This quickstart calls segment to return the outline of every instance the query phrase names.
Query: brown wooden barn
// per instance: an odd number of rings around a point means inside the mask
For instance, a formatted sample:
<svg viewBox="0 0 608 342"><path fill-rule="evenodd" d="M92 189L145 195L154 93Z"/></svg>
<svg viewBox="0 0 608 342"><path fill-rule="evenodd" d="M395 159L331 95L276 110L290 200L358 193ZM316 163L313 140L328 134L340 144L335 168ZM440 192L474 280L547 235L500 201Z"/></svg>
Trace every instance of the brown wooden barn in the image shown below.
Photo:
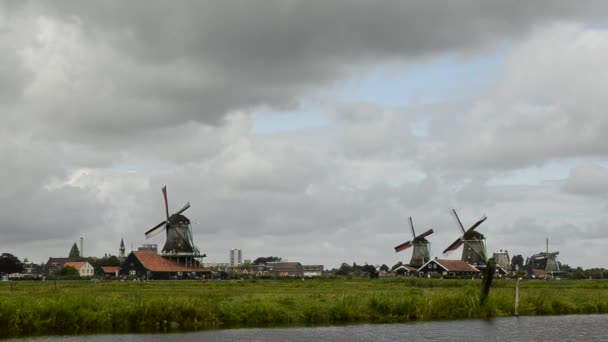
<svg viewBox="0 0 608 342"><path fill-rule="evenodd" d="M188 267L178 263L168 258L162 256L152 251L142 250L138 250L130 253L120 267L120 275L144 279L171 279L194 278L198 278L210 273L209 270L202 267Z"/></svg>

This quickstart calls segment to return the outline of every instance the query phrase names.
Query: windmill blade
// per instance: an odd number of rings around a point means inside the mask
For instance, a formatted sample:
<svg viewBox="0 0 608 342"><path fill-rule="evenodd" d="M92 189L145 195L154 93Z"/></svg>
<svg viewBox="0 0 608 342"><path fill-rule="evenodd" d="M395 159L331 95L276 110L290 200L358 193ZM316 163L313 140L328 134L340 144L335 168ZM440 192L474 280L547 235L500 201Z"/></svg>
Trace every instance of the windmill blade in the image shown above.
<svg viewBox="0 0 608 342"><path fill-rule="evenodd" d="M187 201L186 205L185 205L173 215L178 215L182 213L190 207L190 203L188 202Z"/></svg>
<svg viewBox="0 0 608 342"><path fill-rule="evenodd" d="M452 214L456 221L458 225L461 229L464 234L465 232L465 231L464 227L457 214L454 208L452 211Z"/></svg>
<svg viewBox="0 0 608 342"><path fill-rule="evenodd" d="M484 215L483 217L470 227L467 231L471 231L478 227L478 226L486 220L487 220L487 216Z"/></svg>
<svg viewBox="0 0 608 342"><path fill-rule="evenodd" d="M167 191L166 186L167 185L163 186L162 190L164 201L166 212L166 216L167 222L169 219L169 212L168 208Z"/></svg>
<svg viewBox="0 0 608 342"><path fill-rule="evenodd" d="M165 231L166 227L167 226L164 226L160 228L150 232L146 234L146 239L152 238L153 237Z"/></svg>
<svg viewBox="0 0 608 342"><path fill-rule="evenodd" d="M418 239L422 239L429 235L430 235L434 232L433 229L430 229L416 237L415 239L420 240Z"/></svg>
<svg viewBox="0 0 608 342"><path fill-rule="evenodd" d="M409 218L409 222L412 232L414 239L416 236L413 223L412 217L410 216Z"/></svg>
<svg viewBox="0 0 608 342"><path fill-rule="evenodd" d="M164 227L163 228L166 226L167 222L168 221L163 221L154 227L145 232L146 239L156 235L157 234L163 230L158 228Z"/></svg>
<svg viewBox="0 0 608 342"><path fill-rule="evenodd" d="M409 248L413 246L412 245L411 241L408 241L406 242L395 247L394 246L395 252L399 252L401 251Z"/></svg>
<svg viewBox="0 0 608 342"><path fill-rule="evenodd" d="M460 247L463 243L462 239L460 238L457 239L457 240L453 242L450 246L443 251L443 254L447 253L447 252L455 250Z"/></svg>

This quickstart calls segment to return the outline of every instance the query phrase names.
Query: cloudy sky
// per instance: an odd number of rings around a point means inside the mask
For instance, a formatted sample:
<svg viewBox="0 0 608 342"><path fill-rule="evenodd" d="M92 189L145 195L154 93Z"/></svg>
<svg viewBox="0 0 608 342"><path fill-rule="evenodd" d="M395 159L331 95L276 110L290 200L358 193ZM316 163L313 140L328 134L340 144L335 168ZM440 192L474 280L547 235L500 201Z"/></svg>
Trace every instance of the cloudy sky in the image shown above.
<svg viewBox="0 0 608 342"><path fill-rule="evenodd" d="M524 3L497 1L213 1L68 1L38 2L2 0L0 6L0 204L0 250L35 261L67 255L73 242L84 236L86 255L116 254L122 236L129 250L145 243L165 244L163 234L146 241L144 232L162 220L164 213L160 188L166 183L172 211L189 201L195 241L211 262L227 262L229 248L242 248L245 259L275 255L294 261L337 267L341 262L381 264L409 261L410 251L395 254L393 247L412 237L406 220L411 215L419 232L432 227L436 233L429 237L433 256L458 258L460 253L440 254L460 233L449 213L454 207L468 226L484 214L490 217L478 230L486 235L489 252L503 249L526 256L544 249L547 236L552 250L559 250L561 261L572 266L606 267L608 236L608 67L608 2L530 1Z"/></svg>

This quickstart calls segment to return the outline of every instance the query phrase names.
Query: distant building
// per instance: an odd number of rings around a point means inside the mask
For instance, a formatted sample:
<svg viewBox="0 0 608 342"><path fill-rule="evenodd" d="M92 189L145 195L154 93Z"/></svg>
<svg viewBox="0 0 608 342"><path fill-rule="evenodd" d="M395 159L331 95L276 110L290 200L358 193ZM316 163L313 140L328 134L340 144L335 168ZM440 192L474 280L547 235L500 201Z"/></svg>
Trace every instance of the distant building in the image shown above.
<svg viewBox="0 0 608 342"><path fill-rule="evenodd" d="M239 266L243 264L242 259L242 250L240 249L231 249L230 252L229 256L230 260L230 266L235 267L235 266Z"/></svg>
<svg viewBox="0 0 608 342"><path fill-rule="evenodd" d="M80 277L88 277L93 276L94 270L93 266L86 261L78 261L74 262L66 262L63 266L63 267L67 267L69 266L75 268L79 273Z"/></svg>
<svg viewBox="0 0 608 342"><path fill-rule="evenodd" d="M45 266L46 271L49 276L51 276L59 272L66 262L77 261L79 261L79 258L59 258L49 257L49 258Z"/></svg>
<svg viewBox="0 0 608 342"><path fill-rule="evenodd" d="M274 265L272 271L273 275L277 277L304 277L304 269L300 262L279 262Z"/></svg>
<svg viewBox="0 0 608 342"><path fill-rule="evenodd" d="M37 264L30 262L27 262L23 264L22 278L27 278L25 279L32 278L30 279L37 278L44 276L45 272L45 265L43 264Z"/></svg>
<svg viewBox="0 0 608 342"><path fill-rule="evenodd" d="M323 275L324 267L323 265L303 265L303 276L306 277L320 277Z"/></svg>
<svg viewBox="0 0 608 342"><path fill-rule="evenodd" d="M203 264L205 268L213 268L224 269L229 267L230 265L230 263L224 263L212 262L208 262Z"/></svg>
<svg viewBox="0 0 608 342"><path fill-rule="evenodd" d="M138 248L138 251L145 251L152 252L157 254L158 252L158 245L156 244L144 244Z"/></svg>
<svg viewBox="0 0 608 342"><path fill-rule="evenodd" d="M456 260L442 259L435 258L430 260L418 269L418 273L430 274L451 275L464 275L471 276L479 274L480 272L478 269L466 262L460 260Z"/></svg>
<svg viewBox="0 0 608 342"><path fill-rule="evenodd" d="M501 267L504 270L509 271L510 269L510 260L509 255L507 250L503 251L503 250L498 251L500 252L495 252L494 251L493 256L496 262L497 266Z"/></svg>

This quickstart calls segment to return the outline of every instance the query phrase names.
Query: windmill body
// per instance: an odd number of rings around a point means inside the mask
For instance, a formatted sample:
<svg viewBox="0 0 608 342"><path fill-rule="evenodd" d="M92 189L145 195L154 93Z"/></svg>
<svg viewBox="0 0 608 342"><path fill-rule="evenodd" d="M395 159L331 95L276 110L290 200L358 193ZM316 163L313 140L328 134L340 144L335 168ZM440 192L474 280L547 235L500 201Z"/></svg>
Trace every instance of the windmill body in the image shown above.
<svg viewBox="0 0 608 342"><path fill-rule="evenodd" d="M411 247L413 247L412 255L408 266L418 268L425 264L426 262L430 260L430 243L425 237L433 233L432 228L423 233L417 236L415 232L412 218L410 216L409 221L413 236L413 240L408 241L395 247L395 251L398 252L405 250Z"/></svg>
<svg viewBox="0 0 608 342"><path fill-rule="evenodd" d="M413 245L413 250L409 265L419 268L420 267L430 260L430 242L424 238L424 241L414 242Z"/></svg>
<svg viewBox="0 0 608 342"><path fill-rule="evenodd" d="M486 260L486 249L485 238L483 234L477 232L473 232L469 236L465 236L464 245L462 252L461 260L468 263L472 265L484 265Z"/></svg>
<svg viewBox="0 0 608 342"><path fill-rule="evenodd" d="M180 214L181 215L172 215L170 218L166 228L166 241L161 253L194 253L196 248L194 246L191 240L191 227L190 220L186 217Z"/></svg>

